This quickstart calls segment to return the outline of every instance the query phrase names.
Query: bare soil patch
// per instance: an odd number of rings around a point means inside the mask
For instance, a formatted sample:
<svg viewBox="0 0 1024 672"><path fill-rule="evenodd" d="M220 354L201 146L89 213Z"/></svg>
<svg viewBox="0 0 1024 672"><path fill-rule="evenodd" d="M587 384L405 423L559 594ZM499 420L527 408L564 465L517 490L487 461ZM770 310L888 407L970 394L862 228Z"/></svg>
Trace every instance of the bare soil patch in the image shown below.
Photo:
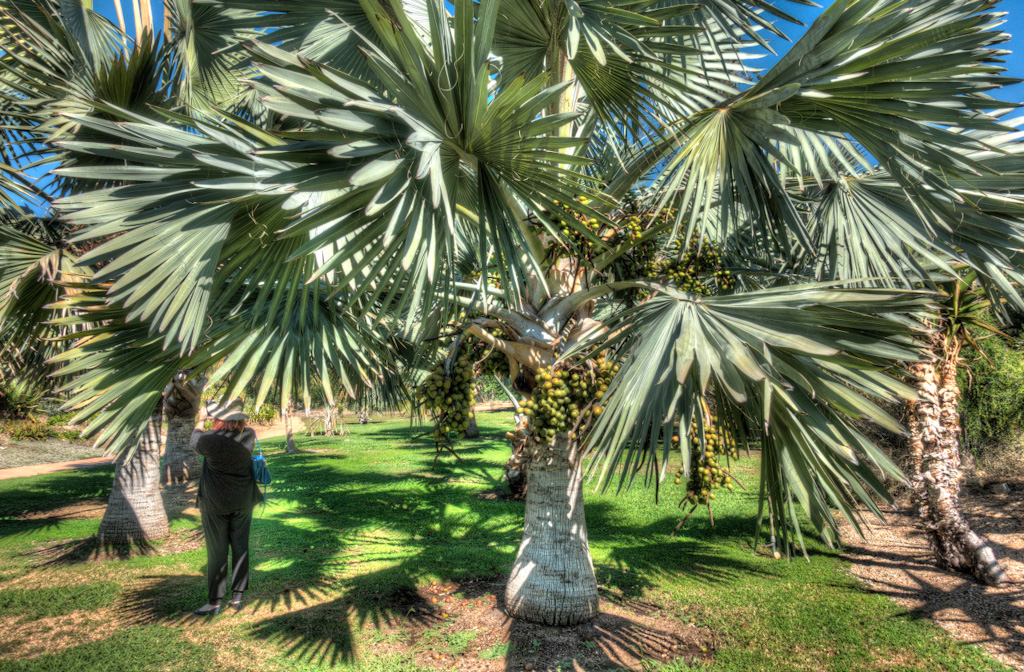
<svg viewBox="0 0 1024 672"><path fill-rule="evenodd" d="M603 596L600 615L591 623L570 627L553 627L513 621L504 611L504 578L499 579L442 583L420 588L411 597L408 643L419 664L432 667L489 672L512 670L563 670L592 671L618 669L641 670L645 661L667 662L681 658L689 663L698 659L711 660L718 641L714 633L707 628L675 618L656 604L619 598L609 593Z"/></svg>
<svg viewBox="0 0 1024 672"><path fill-rule="evenodd" d="M72 441L61 438L54 438L39 440L17 440L9 438L0 438L0 469L12 468L32 465L72 461L103 456L103 450L95 448L90 442Z"/></svg>
<svg viewBox="0 0 1024 672"><path fill-rule="evenodd" d="M106 500L101 498L80 500L70 504L43 511L27 512L17 517L22 520L50 520L57 521L79 519L101 518L106 508Z"/></svg>
<svg viewBox="0 0 1024 672"><path fill-rule="evenodd" d="M4 635L0 642L0 660L14 660L56 653L68 648L107 638L117 629L117 620L113 614L113 609L105 608L86 612L82 611L53 617L28 620L17 617L0 617L0 631Z"/></svg>
<svg viewBox="0 0 1024 672"><path fill-rule="evenodd" d="M937 567L926 536L918 525L906 499L898 502L899 512L888 514L888 524L880 523L864 511L866 539L860 539L851 527L843 523L843 539L848 545L843 557L853 563L852 572L873 590L888 596L911 612L931 620L963 641L980 645L995 657L1015 669L1024 670L1024 481L1009 482L1010 494L995 494L991 487L965 487L962 500L963 512L975 531L987 536L1011 582L999 587L984 586L971 577Z"/></svg>

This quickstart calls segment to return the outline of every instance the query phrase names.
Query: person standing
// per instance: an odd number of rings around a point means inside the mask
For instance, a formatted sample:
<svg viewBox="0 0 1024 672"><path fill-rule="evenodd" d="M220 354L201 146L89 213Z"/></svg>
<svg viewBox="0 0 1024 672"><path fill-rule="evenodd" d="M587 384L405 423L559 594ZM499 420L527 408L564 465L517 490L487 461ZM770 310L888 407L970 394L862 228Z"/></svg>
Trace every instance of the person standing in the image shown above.
<svg viewBox="0 0 1024 672"><path fill-rule="evenodd" d="M263 498L252 472L252 457L256 439L255 431L247 427L241 399L236 398L200 411L199 422L191 437L190 444L204 459L199 483L198 500L207 550L209 602L192 613L201 616L212 616L220 613L229 578L228 554L230 548L232 564L230 574L232 597L228 605L238 610L242 608L242 597L249 580L249 539L253 508ZM202 427L208 417L213 419L213 428L207 431Z"/></svg>

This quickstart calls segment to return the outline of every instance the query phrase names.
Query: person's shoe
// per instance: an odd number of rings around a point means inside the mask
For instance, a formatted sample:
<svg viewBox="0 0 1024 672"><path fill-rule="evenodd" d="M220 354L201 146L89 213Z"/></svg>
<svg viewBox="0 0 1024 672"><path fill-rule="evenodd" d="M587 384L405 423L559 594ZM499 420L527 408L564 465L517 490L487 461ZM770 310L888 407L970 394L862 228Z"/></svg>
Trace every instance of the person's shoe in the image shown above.
<svg viewBox="0 0 1024 672"><path fill-rule="evenodd" d="M243 603L241 599L236 600L232 600L228 603L231 608L239 612L243 607Z"/></svg>
<svg viewBox="0 0 1024 672"><path fill-rule="evenodd" d="M221 605L216 605L206 604L193 612L194 615L201 616L212 616L217 615L221 613Z"/></svg>

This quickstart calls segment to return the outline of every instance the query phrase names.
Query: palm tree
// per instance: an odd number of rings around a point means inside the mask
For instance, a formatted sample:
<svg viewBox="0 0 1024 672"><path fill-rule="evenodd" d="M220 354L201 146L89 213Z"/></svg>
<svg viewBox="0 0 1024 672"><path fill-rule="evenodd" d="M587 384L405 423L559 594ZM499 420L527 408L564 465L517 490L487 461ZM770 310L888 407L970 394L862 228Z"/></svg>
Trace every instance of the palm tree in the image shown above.
<svg viewBox="0 0 1024 672"><path fill-rule="evenodd" d="M250 104L239 114L164 110L143 114L105 104L74 122L111 140L60 144L74 160L117 159L118 166L61 167L60 179L95 180L97 187L59 200L62 215L80 229L77 240L105 240L80 261L98 266L92 291L70 299L126 318L109 331L95 330L60 358L73 381L73 403L101 441L131 451L167 381L183 367L198 375L226 357L209 382L227 381L228 395L256 383L260 405L274 386L285 409L294 386L334 379L350 393L391 371L390 333L419 345L454 336L445 361L433 368L440 386L466 371L456 363L463 338L477 338L508 356L516 390L541 411L528 423L522 447L529 474L522 544L505 595L512 616L557 625L593 618L598 605L580 488L588 469L602 484L660 483L673 463L690 470L690 451L675 452L672 437L692 435L704 446L716 426L762 443L761 493L789 551L801 543L797 504L827 542L834 538L836 510L859 529L853 506L859 500L880 516L874 497L889 498L878 473L900 478L897 468L851 422L863 418L903 431L874 401L917 397L899 378L901 362L919 362L926 333L907 317L929 307L933 294L913 290L924 261L970 266L990 296L1021 306L1022 199L1017 142L986 92L1005 84L991 0L836 0L774 67L754 80L743 60L765 31L781 32L762 12L787 20L782 8L755 0L659 3L534 0L456 0L450 13L444 3L222 0L211 7L252 14L234 27L272 31L274 45L251 42ZM457 271L456 254L470 230L480 278L472 282ZM635 210L626 196L639 187L651 191ZM987 138L1005 134L996 158Z"/></svg>
<svg viewBox="0 0 1024 672"><path fill-rule="evenodd" d="M236 20L246 15L175 1L166 3L164 42L155 32L149 2L133 3L136 33L133 40L124 33L123 10L116 2L120 29L93 10L90 3L59 3L48 0L7 0L0 3L0 106L5 124L0 162L0 208L11 193L24 192L21 169L49 165L86 172L94 165L111 165L112 159L65 151L60 142L85 143L110 139L77 123L75 116L101 112L94 102L147 115L154 106L169 108L183 105L198 111L216 105L235 105L244 92L237 78L242 73L237 35L226 40L217 25L227 15ZM71 231L64 221L46 219L46 233L31 241L5 224L0 232L0 273L6 294L0 303L5 355L36 351L35 342L45 337L47 357L53 355L70 328L51 329L51 319L69 317L50 311L47 306L60 297L59 287L91 278L96 267L76 262L82 248L68 242ZM151 427L140 436L139 450L120 459L101 535L106 543L159 539L168 532L158 485L151 484L153 452L159 467L159 422L154 439ZM198 410L201 379L188 380L176 375L163 400L168 418L168 437L161 481L179 482L199 477L199 458L187 444ZM40 202L82 190L82 180L58 175L31 194Z"/></svg>
<svg viewBox="0 0 1024 672"><path fill-rule="evenodd" d="M928 360L911 364L910 371L917 378L918 399L908 402L909 447L912 466L911 483L915 506L929 537L933 551L940 565L973 575L990 586L1005 583L1007 577L987 540L972 530L961 514L959 502L961 485L961 426L958 408L961 397L957 376L962 364L961 352L965 347L978 348L969 328L982 329L994 333L1002 333L985 319L993 306L975 286L977 274L969 271L963 276L941 283L945 298L938 313L938 329L929 341L931 352Z"/></svg>

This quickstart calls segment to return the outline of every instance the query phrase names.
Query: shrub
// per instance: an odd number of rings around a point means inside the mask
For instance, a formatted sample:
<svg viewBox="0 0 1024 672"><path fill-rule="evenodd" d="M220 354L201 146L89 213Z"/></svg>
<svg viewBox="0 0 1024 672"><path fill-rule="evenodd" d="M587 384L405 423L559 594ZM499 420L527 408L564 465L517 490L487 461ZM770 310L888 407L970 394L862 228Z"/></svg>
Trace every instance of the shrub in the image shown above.
<svg viewBox="0 0 1024 672"><path fill-rule="evenodd" d="M1016 338L1010 340L991 336L980 341L979 345L986 357L975 356L958 372L962 393L960 410L964 444L980 459L988 452L1004 449L1016 445L1024 425L1024 339ZM971 356L969 351L965 351L965 360Z"/></svg>
<svg viewBox="0 0 1024 672"><path fill-rule="evenodd" d="M50 420L45 421L30 414L27 419L14 419L0 422L0 433L14 440L43 440L53 438L59 438L71 441L81 440L81 432L76 429L63 429L60 425L56 425Z"/></svg>
<svg viewBox="0 0 1024 672"><path fill-rule="evenodd" d="M248 423L256 425L267 425L272 424L280 417L280 410L275 406L265 402L257 411L251 402L244 403L244 411L249 417Z"/></svg>
<svg viewBox="0 0 1024 672"><path fill-rule="evenodd" d="M478 388L477 400L485 402L510 402L508 396L494 377L488 375L486 376L477 376Z"/></svg>
<svg viewBox="0 0 1024 672"><path fill-rule="evenodd" d="M63 427L70 424L70 420L74 417L74 413L68 412L59 412L48 415L47 422L50 426L59 427Z"/></svg>
<svg viewBox="0 0 1024 672"><path fill-rule="evenodd" d="M28 419L7 421L0 428L7 435L12 439L17 440L40 440L50 438L55 435L55 430L45 422L37 419L30 415Z"/></svg>
<svg viewBox="0 0 1024 672"><path fill-rule="evenodd" d="M46 393L46 387L17 380L0 383L0 417L22 418L37 411Z"/></svg>

